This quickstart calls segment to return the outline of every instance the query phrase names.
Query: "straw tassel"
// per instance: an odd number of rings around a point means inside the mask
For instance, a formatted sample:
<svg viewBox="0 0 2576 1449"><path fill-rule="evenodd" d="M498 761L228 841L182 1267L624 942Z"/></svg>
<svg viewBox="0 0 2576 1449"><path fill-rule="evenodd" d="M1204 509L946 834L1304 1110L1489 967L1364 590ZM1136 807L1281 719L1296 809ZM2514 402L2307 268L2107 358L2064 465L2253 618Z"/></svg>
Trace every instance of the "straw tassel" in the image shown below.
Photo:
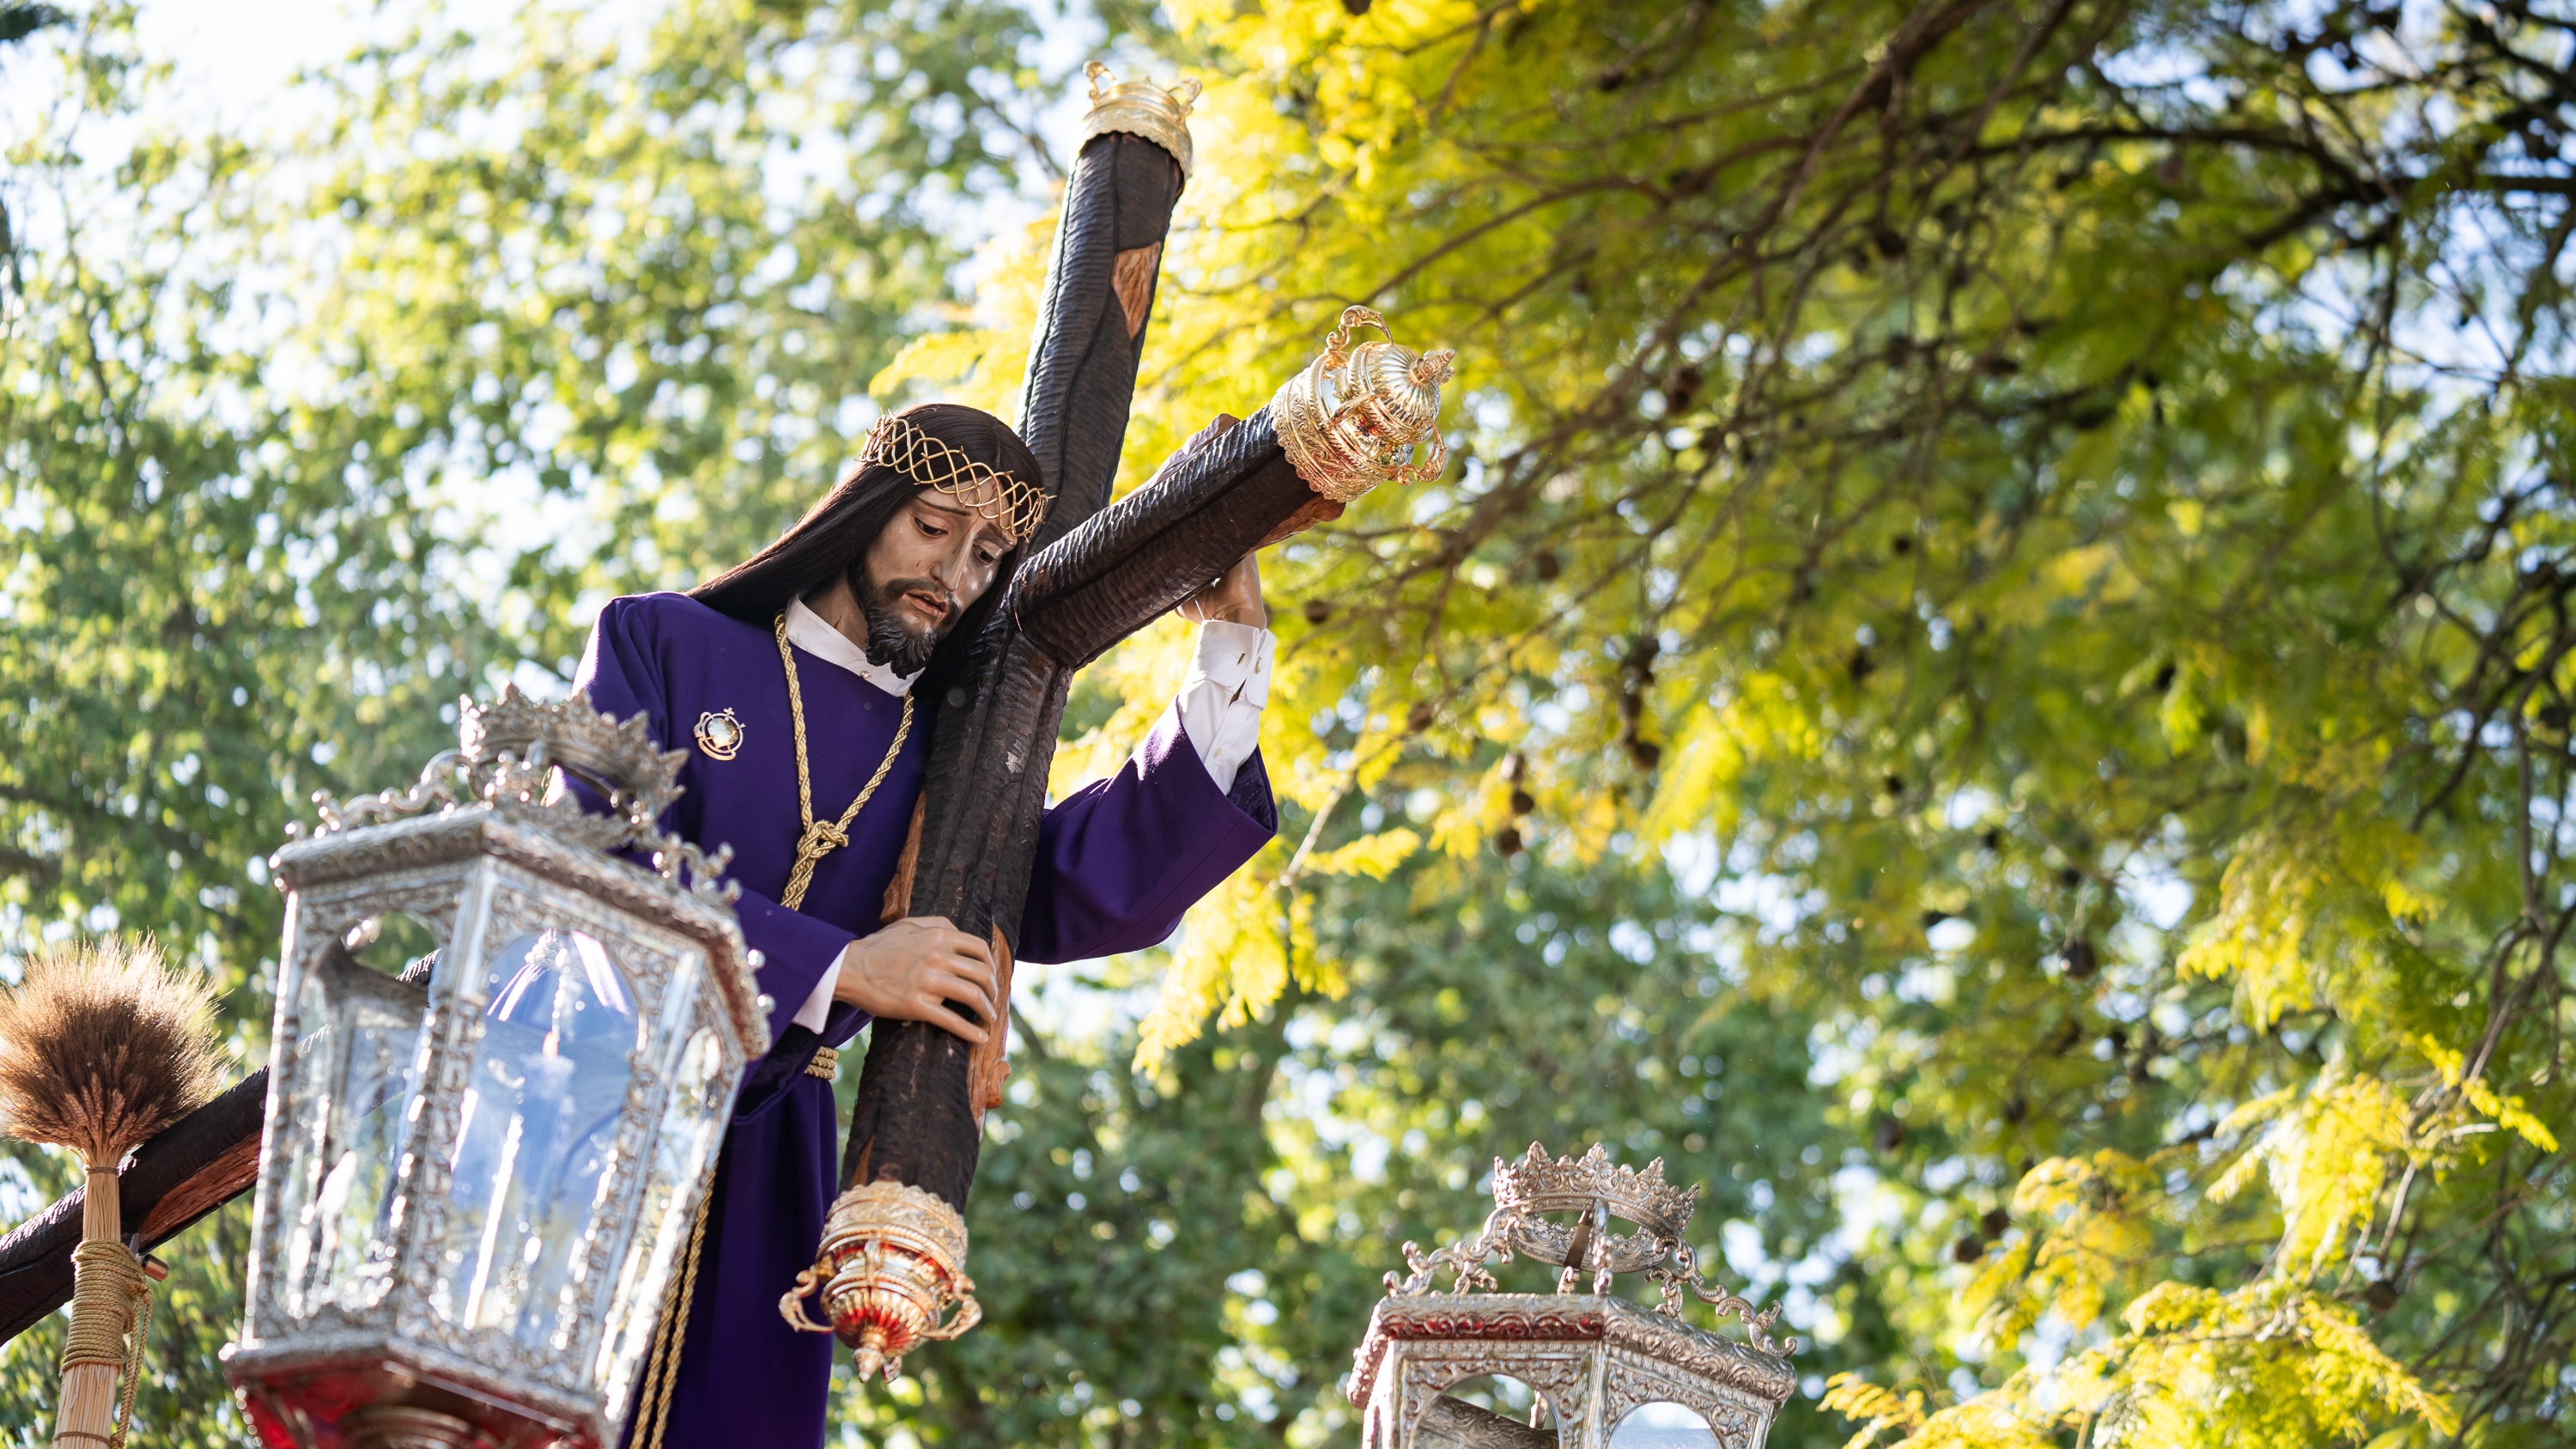
<svg viewBox="0 0 2576 1449"><path fill-rule="evenodd" d="M146 1268L121 1239L120 1163L128 1152L212 1096L219 1078L211 1037L213 998L203 980L173 971L149 939L136 942L105 941L47 953L29 962L20 987L0 994L0 1126L23 1140L72 1148L87 1165L82 1242L75 1251L76 1279L55 1437L57 1449L122 1449L131 1418L152 1303Z"/></svg>

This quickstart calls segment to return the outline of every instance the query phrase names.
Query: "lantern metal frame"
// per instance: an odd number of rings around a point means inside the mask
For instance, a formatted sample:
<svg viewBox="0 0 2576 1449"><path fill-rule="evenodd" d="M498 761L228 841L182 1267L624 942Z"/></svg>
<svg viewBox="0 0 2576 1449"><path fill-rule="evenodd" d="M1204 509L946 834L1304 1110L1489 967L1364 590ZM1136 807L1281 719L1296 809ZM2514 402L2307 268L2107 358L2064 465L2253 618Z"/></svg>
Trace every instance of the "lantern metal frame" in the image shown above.
<svg viewBox="0 0 2576 1449"><path fill-rule="evenodd" d="M224 1358L265 1439L303 1449L444 1443L510 1449L614 1445L671 1277L712 1174L724 1125L745 1067L768 1050L767 1010L721 874L726 858L662 834L655 819L676 793L677 756L655 751L641 716L617 726L578 697L543 705L509 690L494 707L464 706L459 749L440 754L410 791L321 808L322 829L279 850L271 867L288 896L243 1332ZM538 1343L512 1327L456 1323L438 1304L463 1094L490 1026L487 963L526 936L581 932L612 961L635 1018L624 1089L598 1182ZM402 1138L370 1257L382 1269L356 1288L309 1292L287 1273L339 1140L366 1111L339 1100L356 1032L326 1029L362 1005L384 1018L410 1004L418 1013ZM347 943L373 920L400 911L427 922L440 950L424 989L355 963Z"/></svg>
<svg viewBox="0 0 2576 1449"><path fill-rule="evenodd" d="M1524 1382L1549 1408L1560 1449L1601 1449L1626 1415L1651 1402L1677 1402L1701 1416L1723 1449L1761 1449L1775 1417L1795 1389L1798 1340L1769 1337L1779 1314L1705 1282L1684 1235L1699 1189L1677 1190L1664 1181L1660 1158L1642 1171L1612 1164L1599 1144L1580 1158L1551 1158L1534 1142L1522 1160L1493 1162L1495 1207L1477 1234L1429 1253L1405 1242L1408 1276L1390 1272L1343 1391L1363 1415L1362 1449L1415 1449L1419 1443L1536 1442L1541 1436L1494 1419L1480 1438L1458 1439L1456 1424L1427 1429L1425 1417L1453 1384L1501 1374ZM1504 1293L1490 1269L1520 1256L1560 1268L1556 1293ZM1742 1320L1751 1343L1740 1343L1682 1321L1686 1294ZM1660 1289L1660 1301L1648 1308L1612 1293L1617 1273L1642 1273ZM1432 1292L1433 1275L1444 1270L1456 1274L1451 1292ZM1460 1408L1450 1417L1470 1421L1482 1412Z"/></svg>

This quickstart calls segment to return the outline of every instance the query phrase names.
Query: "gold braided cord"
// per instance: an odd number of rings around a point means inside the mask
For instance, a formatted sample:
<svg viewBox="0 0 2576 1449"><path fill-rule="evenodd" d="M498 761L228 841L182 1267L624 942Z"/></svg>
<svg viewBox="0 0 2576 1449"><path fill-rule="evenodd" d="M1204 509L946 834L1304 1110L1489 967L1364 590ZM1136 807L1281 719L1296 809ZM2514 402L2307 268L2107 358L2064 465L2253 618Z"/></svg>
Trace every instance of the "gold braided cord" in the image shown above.
<svg viewBox="0 0 2576 1449"><path fill-rule="evenodd" d="M683 1267L654 1338L638 1399L648 1417L639 1426L638 1442L646 1449L662 1449L679 1353L691 1309L714 1188L711 1182L695 1215Z"/></svg>
<svg viewBox="0 0 2576 1449"><path fill-rule="evenodd" d="M60 1364L66 1374L79 1365L115 1366L122 1374L119 1417L107 1441L113 1449L123 1449L130 1424L153 1304L150 1283L137 1257L120 1242L102 1239L81 1241L74 1251L76 1278L71 1321Z"/></svg>
<svg viewBox="0 0 2576 1449"><path fill-rule="evenodd" d="M918 427L903 416L889 414L870 431L859 458L859 465L884 464L921 486L950 495L974 513L1002 529L1016 546L1032 538L1049 508L1043 489L1010 473L998 471Z"/></svg>
<svg viewBox="0 0 2576 1449"><path fill-rule="evenodd" d="M805 1075L825 1080L836 1080L839 1054L835 1047L819 1047L805 1068Z"/></svg>
<svg viewBox="0 0 2576 1449"><path fill-rule="evenodd" d="M815 865L825 854L848 843L847 828L886 778L907 739L913 718L914 699L906 695L896 736L874 774L836 823L817 823L812 810L806 736L799 677L786 636L786 615L777 618L775 631L789 692L795 739L800 812L804 826L796 862L780 900L789 910L798 907L809 887ZM663 1449L679 1356L694 1298L713 1190L712 1185L697 1210L682 1266L651 1347L637 1399L643 1415L636 1442L644 1449ZM807 1068L808 1074L827 1075L836 1068L837 1054L826 1047ZM830 1059L823 1073L812 1070L822 1059Z"/></svg>
<svg viewBox="0 0 2576 1449"><path fill-rule="evenodd" d="M791 910L798 908L810 885L816 863L831 851L848 845L848 827L887 777L908 736L913 719L914 698L905 694L898 731L877 769L836 822L817 822L811 801L806 728L799 678L787 637L786 614L780 614L774 629L788 688L794 730L800 816L804 828L797 845L797 857L779 903Z"/></svg>
<svg viewBox="0 0 2576 1449"><path fill-rule="evenodd" d="M913 719L914 700L907 694L896 736L874 774L835 823L818 823L813 816L805 725L799 677L786 636L786 615L777 618L775 631L789 692L795 739L800 813L804 828L798 847L798 858L779 901L790 910L799 906L810 884L815 864L831 850L847 845L847 828L881 785L906 742ZM693 1302L713 1190L712 1185L697 1210L682 1268L650 1349L637 1399L645 1416L638 1426L641 1449L662 1449L679 1356ZM838 1054L825 1047L807 1067L808 1075L827 1076L835 1072Z"/></svg>

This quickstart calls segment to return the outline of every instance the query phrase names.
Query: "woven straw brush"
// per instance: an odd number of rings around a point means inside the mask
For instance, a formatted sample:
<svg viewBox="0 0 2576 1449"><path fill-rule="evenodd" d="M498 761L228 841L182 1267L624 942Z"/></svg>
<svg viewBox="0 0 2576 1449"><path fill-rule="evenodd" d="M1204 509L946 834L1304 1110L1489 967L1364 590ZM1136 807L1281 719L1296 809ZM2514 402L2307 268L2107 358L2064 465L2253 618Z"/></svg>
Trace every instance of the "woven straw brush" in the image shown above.
<svg viewBox="0 0 2576 1449"><path fill-rule="evenodd" d="M150 1298L142 1267L122 1242L118 1169L124 1155L208 1099L218 1086L218 1062L211 1039L214 1000L203 978L171 969L152 940L128 941L104 940L51 951L30 960L20 986L0 993L0 1129L27 1141L68 1147L82 1156L88 1173L73 1315L63 1361L63 1391L54 1443L62 1449L123 1445Z"/></svg>

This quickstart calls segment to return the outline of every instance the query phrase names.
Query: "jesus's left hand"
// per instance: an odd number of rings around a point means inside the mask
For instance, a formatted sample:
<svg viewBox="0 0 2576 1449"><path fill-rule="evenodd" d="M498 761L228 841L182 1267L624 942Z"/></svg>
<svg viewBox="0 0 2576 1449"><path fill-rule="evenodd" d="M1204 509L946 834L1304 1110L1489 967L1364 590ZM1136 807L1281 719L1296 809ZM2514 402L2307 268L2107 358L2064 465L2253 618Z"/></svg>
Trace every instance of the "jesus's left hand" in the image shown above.
<svg viewBox="0 0 2576 1449"><path fill-rule="evenodd" d="M1199 623L1219 621L1266 629L1269 617L1261 593L1256 554L1247 553L1228 571L1184 600L1175 610L1182 618Z"/></svg>

